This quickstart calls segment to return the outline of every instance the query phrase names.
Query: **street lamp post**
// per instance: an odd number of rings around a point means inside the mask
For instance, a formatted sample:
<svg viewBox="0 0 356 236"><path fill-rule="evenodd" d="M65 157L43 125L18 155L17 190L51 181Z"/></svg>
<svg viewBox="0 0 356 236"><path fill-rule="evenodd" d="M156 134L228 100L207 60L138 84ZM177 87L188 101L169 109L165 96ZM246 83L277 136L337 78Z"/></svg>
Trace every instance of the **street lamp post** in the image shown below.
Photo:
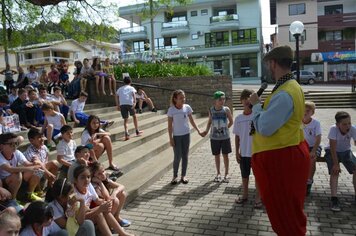
<svg viewBox="0 0 356 236"><path fill-rule="evenodd" d="M300 72L299 65L300 67L299 56L299 38L302 33L303 33L304 29L304 24L300 21L295 21L291 23L289 30L291 34L295 37L296 45L296 68L297 78L297 82L300 83Z"/></svg>

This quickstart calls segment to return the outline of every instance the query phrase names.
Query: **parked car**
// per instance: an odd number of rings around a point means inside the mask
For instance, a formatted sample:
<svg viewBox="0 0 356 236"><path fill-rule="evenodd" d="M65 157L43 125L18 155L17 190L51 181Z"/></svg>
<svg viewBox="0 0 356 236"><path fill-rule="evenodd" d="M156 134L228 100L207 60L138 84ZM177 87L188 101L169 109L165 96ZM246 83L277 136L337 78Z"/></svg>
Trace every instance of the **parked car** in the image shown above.
<svg viewBox="0 0 356 236"><path fill-rule="evenodd" d="M316 79L316 75L312 72L305 70L301 70L300 73L300 83L305 84L310 84L310 85L315 83ZM297 76L296 71L294 71L292 72L296 80Z"/></svg>

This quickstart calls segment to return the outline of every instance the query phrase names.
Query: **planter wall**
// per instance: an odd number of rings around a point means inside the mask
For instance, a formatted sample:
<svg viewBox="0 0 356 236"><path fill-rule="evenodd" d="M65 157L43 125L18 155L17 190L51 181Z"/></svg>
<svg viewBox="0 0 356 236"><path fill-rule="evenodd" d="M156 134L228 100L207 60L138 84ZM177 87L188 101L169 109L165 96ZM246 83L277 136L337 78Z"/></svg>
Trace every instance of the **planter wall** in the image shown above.
<svg viewBox="0 0 356 236"><path fill-rule="evenodd" d="M208 115L208 110L213 104L213 93L218 90L224 91L227 97L226 104L233 112L232 101L232 80L230 76L197 76L193 77L179 77L157 78L146 78L132 79L132 82L148 86L148 87L137 85L143 88L147 95L151 98L157 109L162 109L167 110L170 105L170 97L173 90L177 89L181 89L186 92L186 103L192 106L195 113L200 113L203 115ZM88 92L89 94L88 103L107 103L110 105L115 105L115 96L105 96L101 95L97 96L95 93L95 81L89 81L88 86ZM123 85L121 81L117 81L117 86L118 88Z"/></svg>

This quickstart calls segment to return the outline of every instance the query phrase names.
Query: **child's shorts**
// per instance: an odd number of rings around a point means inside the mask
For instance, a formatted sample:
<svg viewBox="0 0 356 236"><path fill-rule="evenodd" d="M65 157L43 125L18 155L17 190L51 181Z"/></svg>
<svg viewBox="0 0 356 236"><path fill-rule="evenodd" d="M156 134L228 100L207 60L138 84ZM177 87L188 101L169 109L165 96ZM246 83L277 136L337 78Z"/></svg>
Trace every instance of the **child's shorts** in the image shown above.
<svg viewBox="0 0 356 236"><path fill-rule="evenodd" d="M349 174L353 174L355 168L356 162L356 158L351 150L347 150L349 151L341 152L337 152L337 156L339 163L342 162L342 163L349 173ZM330 149L326 149L325 152L325 156L324 156L326 160L329 172L330 175L332 170L333 165L333 161L332 161Z"/></svg>
<svg viewBox="0 0 356 236"><path fill-rule="evenodd" d="M322 147L320 146L319 146L316 151L316 156L319 157L321 156ZM309 147L309 152L311 152L313 148L314 147Z"/></svg>
<svg viewBox="0 0 356 236"><path fill-rule="evenodd" d="M135 115L135 109L133 109L131 105L120 105L120 111L123 119L126 119L130 116L128 115L133 116Z"/></svg>
<svg viewBox="0 0 356 236"><path fill-rule="evenodd" d="M249 178L249 177L251 173L251 157L241 157L240 166L241 174L242 178Z"/></svg>
<svg viewBox="0 0 356 236"><path fill-rule="evenodd" d="M218 155L222 153L223 154L228 154L232 152L231 144L230 139L230 138L222 140L214 140L212 139L210 140L212 153L214 155Z"/></svg>

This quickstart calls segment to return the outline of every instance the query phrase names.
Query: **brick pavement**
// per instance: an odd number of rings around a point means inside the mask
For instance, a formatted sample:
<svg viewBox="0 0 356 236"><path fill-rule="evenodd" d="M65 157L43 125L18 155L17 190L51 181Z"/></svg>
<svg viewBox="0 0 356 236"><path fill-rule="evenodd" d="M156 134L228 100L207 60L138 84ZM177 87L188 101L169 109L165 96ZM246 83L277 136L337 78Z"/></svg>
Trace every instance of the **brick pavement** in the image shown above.
<svg viewBox="0 0 356 236"><path fill-rule="evenodd" d="M265 210L257 210L253 208L255 190L253 177L251 177L249 193L249 202L242 206L234 205L234 200L241 191L241 180L239 167L232 153L230 160L230 172L231 179L230 183L214 183L215 170L214 159L210 152L210 143L207 141L193 153L190 154L188 173L190 180L188 185L180 184L172 187L169 183L172 177L171 171L165 174L162 178L147 189L141 195L128 205L123 212L123 216L131 220L132 224L129 229L137 235L274 235L267 216ZM339 195L343 211L334 214L329 208L329 178L325 163L317 163L317 170L311 196L306 200L305 211L308 216L308 235L356 235L356 206L352 204L354 194L351 177L343 167L339 180ZM321 120L323 131L325 141L329 126L334 123L335 108L326 110L318 110L316 116ZM356 120L356 109L346 109L354 118L354 125Z"/></svg>

